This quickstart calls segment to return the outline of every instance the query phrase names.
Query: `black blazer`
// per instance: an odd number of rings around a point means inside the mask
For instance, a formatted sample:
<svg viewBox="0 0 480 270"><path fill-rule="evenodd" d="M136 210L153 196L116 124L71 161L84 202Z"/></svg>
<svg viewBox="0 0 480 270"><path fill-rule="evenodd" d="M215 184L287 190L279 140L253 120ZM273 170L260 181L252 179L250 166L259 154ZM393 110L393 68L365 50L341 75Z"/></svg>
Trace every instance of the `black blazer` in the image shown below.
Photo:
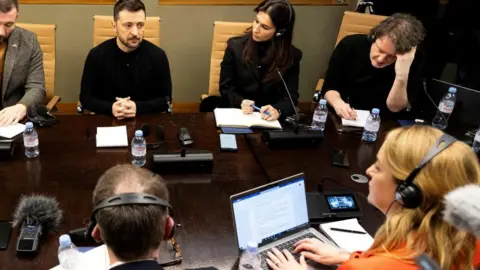
<svg viewBox="0 0 480 270"><path fill-rule="evenodd" d="M221 64L220 81L220 93L222 97L222 102L229 107L240 108L242 100L246 99L253 100L257 106L272 105L275 109L280 110L283 116L294 115L294 109L289 101L288 96L281 80L276 81L272 83L263 83L258 66L255 62L249 67L243 62L242 57L243 52L248 36L243 36L230 38L227 42L227 46L223 60ZM286 82L295 105L297 105L299 96L298 90L299 80L299 71L300 73L299 63L302 57L302 52L294 46L294 63L283 76Z"/></svg>
<svg viewBox="0 0 480 270"><path fill-rule="evenodd" d="M142 261L139 261L122 264L118 266L111 268L111 270L163 270L163 267L155 261L153 260L146 260Z"/></svg>

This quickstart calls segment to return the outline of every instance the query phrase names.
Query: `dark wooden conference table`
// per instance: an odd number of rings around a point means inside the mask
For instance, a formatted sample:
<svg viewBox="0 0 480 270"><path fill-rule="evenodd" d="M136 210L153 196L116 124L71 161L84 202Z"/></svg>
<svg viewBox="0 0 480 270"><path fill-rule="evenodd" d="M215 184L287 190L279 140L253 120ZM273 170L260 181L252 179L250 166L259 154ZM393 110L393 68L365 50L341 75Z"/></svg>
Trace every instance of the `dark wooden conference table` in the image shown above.
<svg viewBox="0 0 480 270"><path fill-rule="evenodd" d="M229 201L229 196L300 172L305 172L307 191L315 191L321 180L326 177L332 178L342 184L326 180L324 184L324 190L345 190L345 186L364 195L368 195L368 185L356 183L349 179L352 173L365 173L366 168L374 161L384 135L374 144L363 144L359 135L354 133L338 134L330 116L327 123L324 141L315 149L270 150L261 140L259 133L248 135L237 135L238 153L220 152L219 132L216 128L214 117L210 112L193 114L157 115L141 117L128 121L118 121L107 116L91 115L57 116L57 125L53 127L39 128L40 157L28 161L24 156L22 138L17 138L17 148L13 158L0 161L0 220L10 220L21 195L42 194L55 197L64 211L64 218L59 232L46 234L42 239L39 254L33 258L17 257L15 250L18 230L14 230L7 250L0 252L0 269L48 269L58 264L57 254L58 238L61 234L83 226L90 216L92 208L92 193L98 179L103 172L116 164L129 163L131 159L129 148L113 149L96 149L95 144L96 126L126 125L130 141L135 129L140 129L142 124L163 125L166 135L165 146L169 152L181 150L177 136L179 127L187 127L195 141L194 149L213 151L214 159L213 173L206 175L178 174L162 175L168 185L171 203L175 210L175 221L182 225L177 231L177 239L183 252L183 264L166 269L184 269L213 266L219 269L231 269L235 267L238 256ZM372 236L384 219L382 214L367 203L365 198L358 196L363 212L363 225ZM331 155L334 148L347 149L350 165L349 169L333 167L331 163ZM382 129L389 129L395 126L382 123ZM149 135L146 142L155 142L154 135ZM150 168L150 159L144 167ZM147 153L148 159L152 153Z"/></svg>

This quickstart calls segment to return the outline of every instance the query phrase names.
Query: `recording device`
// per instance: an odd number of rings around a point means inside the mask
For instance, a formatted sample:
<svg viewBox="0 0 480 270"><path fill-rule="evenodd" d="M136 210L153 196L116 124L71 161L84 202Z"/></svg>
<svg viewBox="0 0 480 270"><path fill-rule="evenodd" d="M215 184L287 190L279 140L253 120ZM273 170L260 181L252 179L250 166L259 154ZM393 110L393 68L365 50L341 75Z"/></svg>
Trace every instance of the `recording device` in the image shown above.
<svg viewBox="0 0 480 270"><path fill-rule="evenodd" d="M293 131L266 131L262 133L262 140L267 144L270 149L282 148L295 147L313 147L320 143L323 139L323 132L316 130L299 130L299 116L292 98L289 91L288 87L280 71L277 67L277 73L283 84L286 92L290 101L295 114L295 120L293 124Z"/></svg>
<svg viewBox="0 0 480 270"><path fill-rule="evenodd" d="M56 124L56 120L55 116L51 115L49 110L46 106L42 105L40 105L32 108L35 108L29 111L31 112L28 114L28 118L31 122L40 127L43 127L52 126Z"/></svg>
<svg viewBox="0 0 480 270"><path fill-rule="evenodd" d="M63 211L60 210L58 201L54 198L41 195L32 195L30 196L22 196L13 215L14 217L14 221L13 226L21 225L16 247L17 253L26 253L31 254L38 251L40 238L43 233L57 230L63 217Z"/></svg>
<svg viewBox="0 0 480 270"><path fill-rule="evenodd" d="M10 240L12 229L12 222L6 221L1 221L0 224L0 250L6 250L8 246Z"/></svg>
<svg viewBox="0 0 480 270"><path fill-rule="evenodd" d="M188 146L192 146L194 142L193 139L190 134L187 128L186 127L182 127L181 129L180 127L179 135L178 135L181 145L185 147Z"/></svg>
<svg viewBox="0 0 480 270"><path fill-rule="evenodd" d="M15 148L15 144L16 145L14 140L0 140L0 158L8 158L13 156Z"/></svg>
<svg viewBox="0 0 480 270"><path fill-rule="evenodd" d="M164 174L173 173L212 173L213 169L213 156L212 152L199 150L195 151L190 150L182 149L180 153L169 153L165 154L155 153L152 156L152 167L153 171Z"/></svg>
<svg viewBox="0 0 480 270"><path fill-rule="evenodd" d="M234 152L238 151L237 150L237 144L235 135L231 134L220 134L220 139L221 151Z"/></svg>
<svg viewBox="0 0 480 270"><path fill-rule="evenodd" d="M475 184L470 184L456 189L448 193L444 198L445 209L443 219L450 224L459 230L472 233L476 238L480 238L480 207L479 203L480 199L480 186Z"/></svg>
<svg viewBox="0 0 480 270"><path fill-rule="evenodd" d="M351 218L358 218L362 217L361 210L354 192L308 192L307 195L308 215L311 222L315 223L328 221L348 219Z"/></svg>
<svg viewBox="0 0 480 270"><path fill-rule="evenodd" d="M332 157L332 165L335 166L339 167L348 168L349 166L349 164L347 152L346 150L338 149L334 149L334 151Z"/></svg>

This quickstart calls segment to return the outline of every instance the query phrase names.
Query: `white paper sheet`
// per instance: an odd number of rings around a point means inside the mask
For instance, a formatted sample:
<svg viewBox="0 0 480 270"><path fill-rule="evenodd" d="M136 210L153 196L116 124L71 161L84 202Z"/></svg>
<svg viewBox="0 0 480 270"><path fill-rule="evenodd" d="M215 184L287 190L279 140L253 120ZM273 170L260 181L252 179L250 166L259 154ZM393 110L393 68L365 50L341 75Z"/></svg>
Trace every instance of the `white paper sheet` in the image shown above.
<svg viewBox="0 0 480 270"><path fill-rule="evenodd" d="M336 228L348 230L361 231L366 232L363 227L359 224L357 219L354 218L345 220L327 223L320 225L320 229L332 240L341 248L346 250L350 252L360 251L364 251L371 247L373 243L373 239L368 233L364 234L358 234L345 232L335 231L331 230L331 228Z"/></svg>
<svg viewBox="0 0 480 270"><path fill-rule="evenodd" d="M370 114L370 112L366 110L355 110L357 114L357 116L355 120L347 120L342 118L342 125L344 126L348 126L364 128L366 124L367 119Z"/></svg>
<svg viewBox="0 0 480 270"><path fill-rule="evenodd" d="M97 127L96 140L96 147L128 147L128 141L127 130L126 126L116 126L112 127Z"/></svg>
<svg viewBox="0 0 480 270"><path fill-rule="evenodd" d="M25 125L20 123L15 124L6 126L4 126L0 127L0 137L4 137L9 139L12 138L21 133L25 130Z"/></svg>

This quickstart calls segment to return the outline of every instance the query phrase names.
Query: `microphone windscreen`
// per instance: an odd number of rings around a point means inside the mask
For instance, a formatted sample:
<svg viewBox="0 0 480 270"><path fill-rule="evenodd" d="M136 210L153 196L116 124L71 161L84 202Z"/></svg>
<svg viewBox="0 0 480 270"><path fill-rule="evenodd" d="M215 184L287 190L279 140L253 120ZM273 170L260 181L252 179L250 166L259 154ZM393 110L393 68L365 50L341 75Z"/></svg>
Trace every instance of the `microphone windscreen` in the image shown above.
<svg viewBox="0 0 480 270"><path fill-rule="evenodd" d="M58 229L63 217L63 211L59 208L59 204L57 200L52 197L48 197L41 195L37 195L25 196L23 195L20 200L19 204L17 206L13 215L14 222L13 226L21 225L26 221L29 223L42 224L44 230L49 231L55 231Z"/></svg>
<svg viewBox="0 0 480 270"><path fill-rule="evenodd" d="M143 133L143 137L145 138L149 136L150 134L151 129L149 125L147 124L142 124L141 128L139 129L141 129Z"/></svg>
<svg viewBox="0 0 480 270"><path fill-rule="evenodd" d="M36 107L36 111L37 115L43 116L47 116L49 111L47 107L43 105L40 105Z"/></svg>
<svg viewBox="0 0 480 270"><path fill-rule="evenodd" d="M467 231L473 234L478 238L480 238L480 185L471 184L456 189L448 193L444 198L445 207L444 214L444 220L448 223L457 228L458 230Z"/></svg>
<svg viewBox="0 0 480 270"><path fill-rule="evenodd" d="M165 130L163 126L162 125L158 125L156 129L156 135L157 143L161 143L165 141Z"/></svg>

